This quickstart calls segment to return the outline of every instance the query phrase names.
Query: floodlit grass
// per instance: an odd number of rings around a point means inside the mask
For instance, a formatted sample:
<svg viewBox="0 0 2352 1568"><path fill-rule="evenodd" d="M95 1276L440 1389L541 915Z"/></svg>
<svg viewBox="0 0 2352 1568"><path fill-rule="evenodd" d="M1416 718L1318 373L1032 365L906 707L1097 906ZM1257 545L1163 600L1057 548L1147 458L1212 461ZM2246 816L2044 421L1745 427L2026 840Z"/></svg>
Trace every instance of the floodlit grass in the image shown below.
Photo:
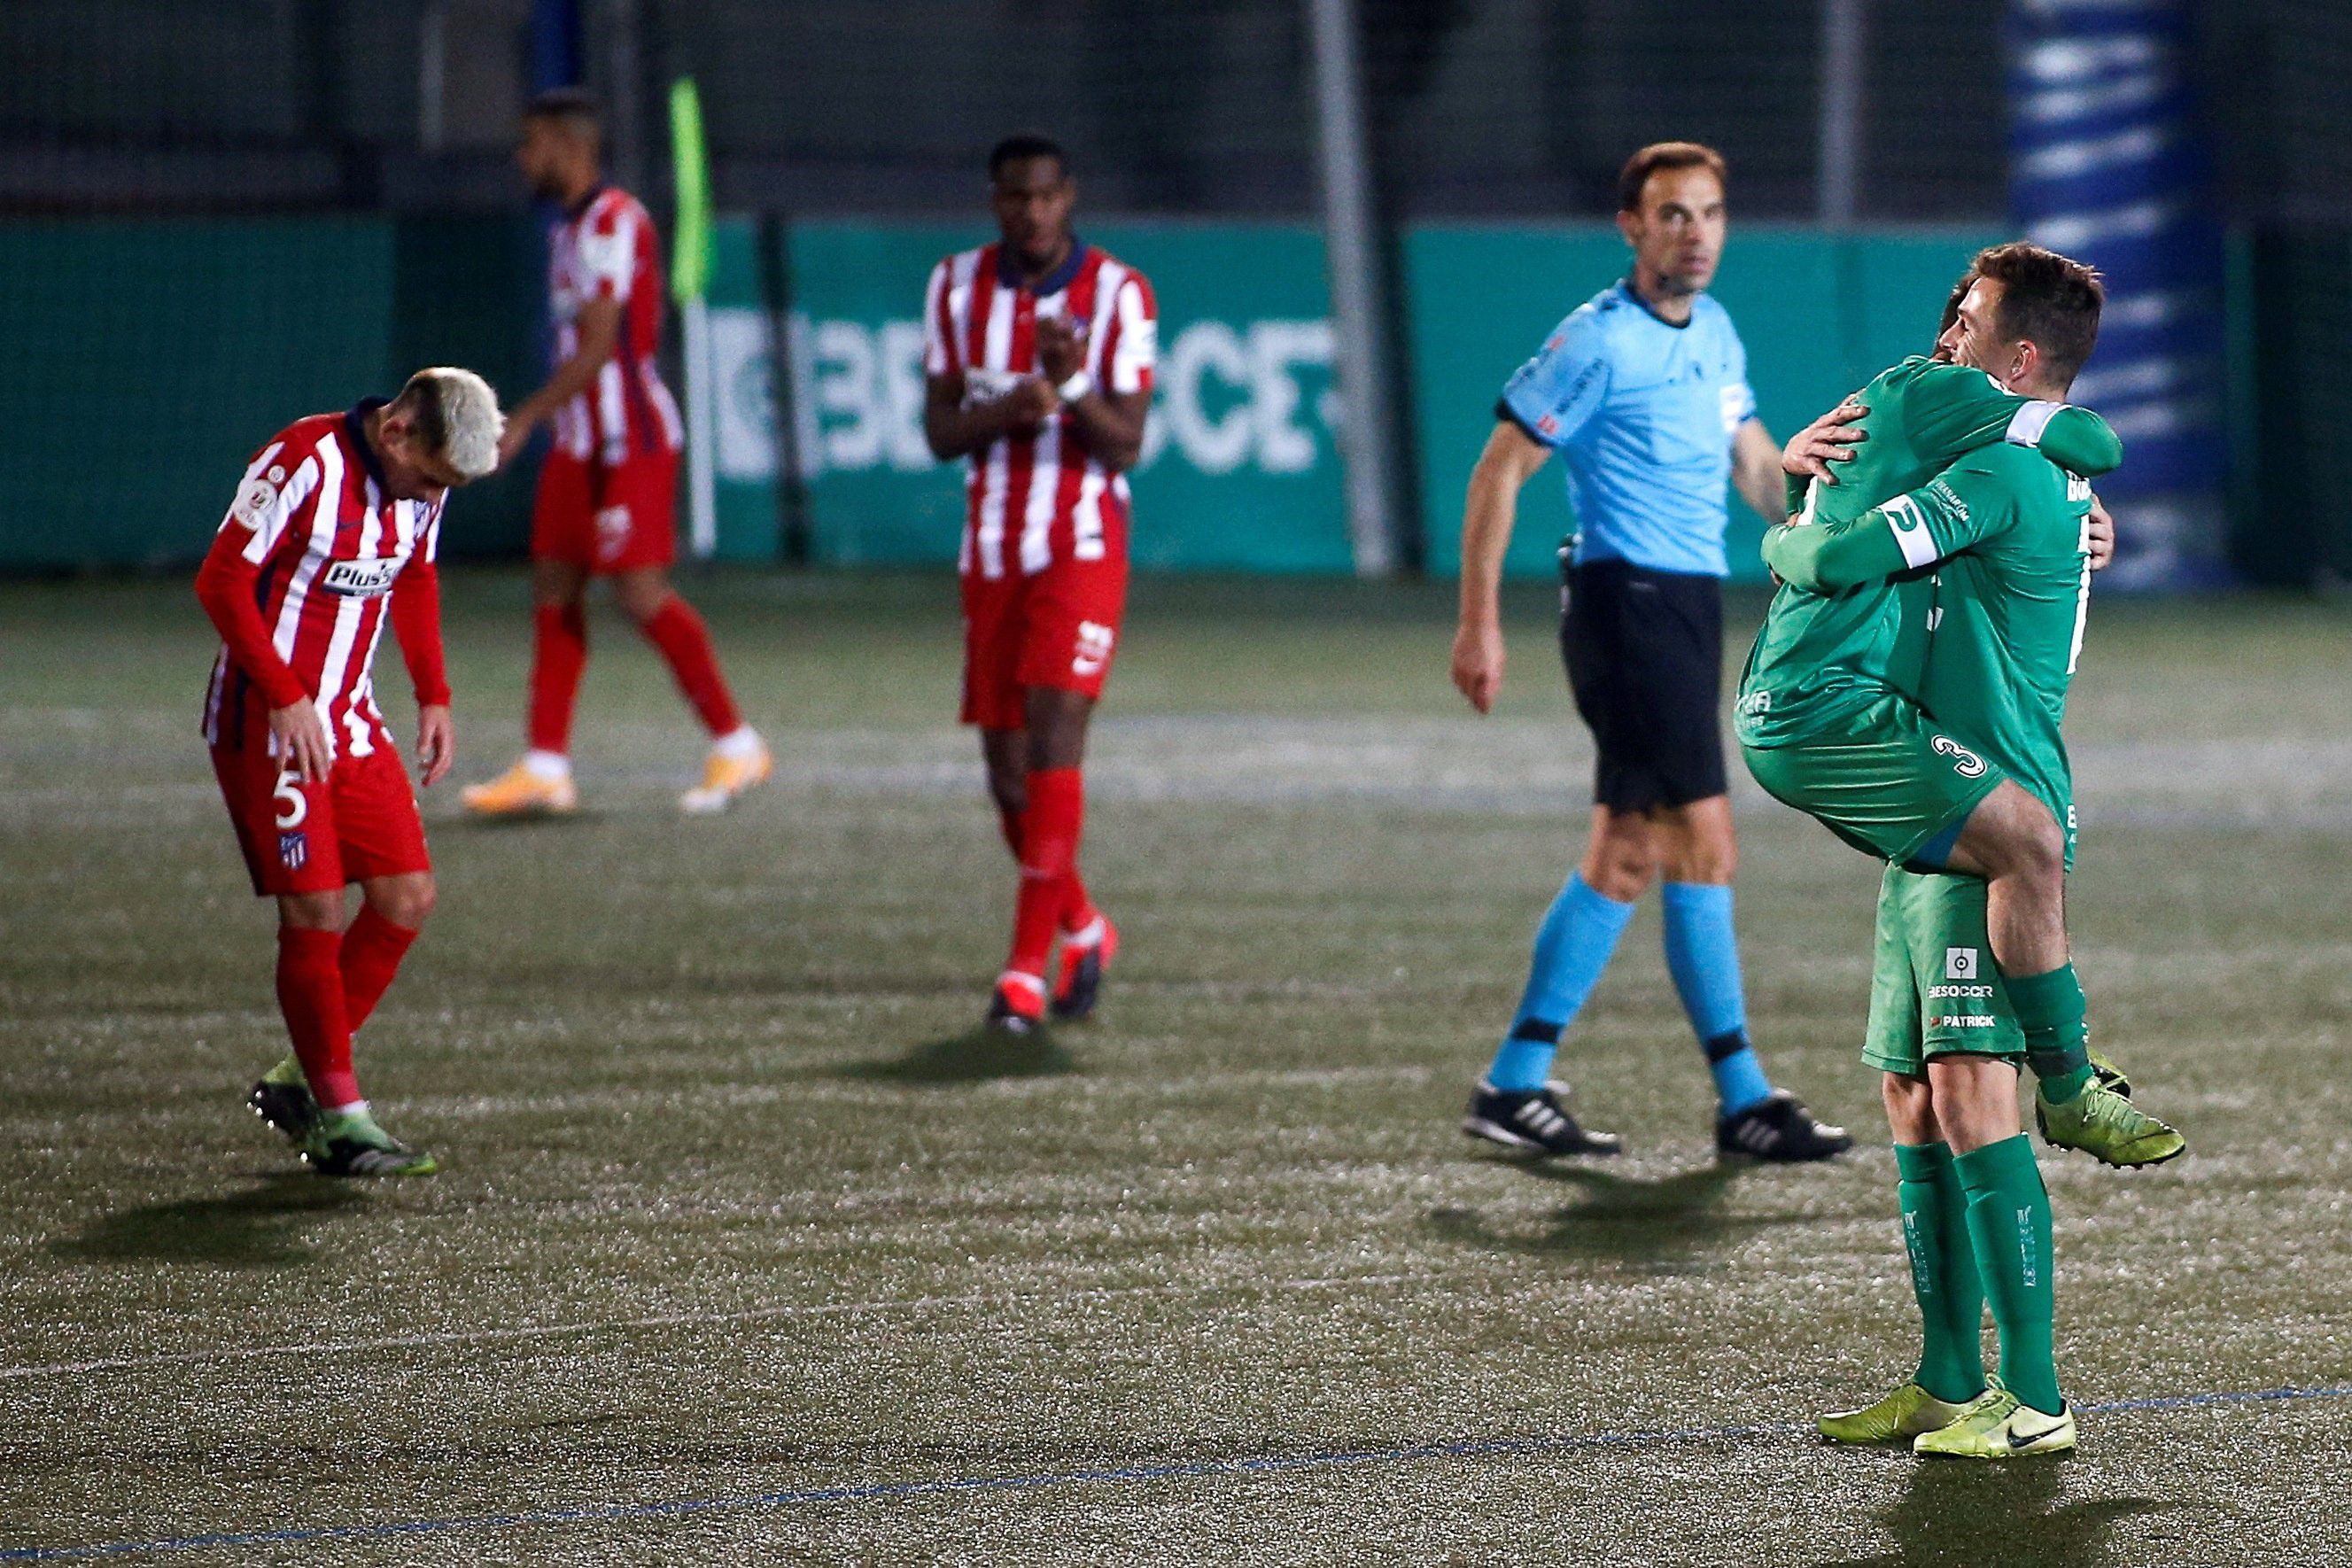
<svg viewBox="0 0 2352 1568"><path fill-rule="evenodd" d="M696 583L746 709L779 748L778 782L728 819L680 820L700 741L654 659L615 616L599 616L578 741L585 810L567 823L487 828L457 820L451 784L428 800L443 904L359 1051L362 1081L388 1125L443 1156L445 1175L395 1187L310 1179L239 1100L280 1045L266 910L248 897L194 729L210 638L183 584L16 584L0 602L0 1551L149 1541L167 1562L2203 1563L2344 1562L2352 1398L2086 1414L2080 1458L1979 1471L1822 1448L1789 1426L1905 1376L1914 1332L1874 1081L1858 1062L1875 868L1743 788L1742 931L1756 1034L1773 1075L1864 1135L1861 1153L1824 1170L1727 1170L1712 1159L1706 1081L1643 912L1561 1061L1592 1121L1625 1133L1626 1158L1535 1171L1475 1156L1454 1124L1517 988L1529 930L1580 842L1590 761L1552 661L1542 592L1518 599L1503 713L1476 720L1444 686L1449 589L1144 581L1091 763L1088 878L1128 940L1097 1023L1013 1048L972 1032L1005 940L1013 879L953 710L957 637L950 581L810 576ZM2250 602L2099 605L2076 707L2084 839L2073 912L2098 1038L2193 1140L2189 1159L2133 1175L2047 1156L2058 1218L2062 1363L2078 1402L2350 1385L2352 731L2340 611ZM463 780L503 766L518 734L528 630L519 577L460 574L450 585ZM343 1528L329 1541L191 1545L195 1537Z"/></svg>

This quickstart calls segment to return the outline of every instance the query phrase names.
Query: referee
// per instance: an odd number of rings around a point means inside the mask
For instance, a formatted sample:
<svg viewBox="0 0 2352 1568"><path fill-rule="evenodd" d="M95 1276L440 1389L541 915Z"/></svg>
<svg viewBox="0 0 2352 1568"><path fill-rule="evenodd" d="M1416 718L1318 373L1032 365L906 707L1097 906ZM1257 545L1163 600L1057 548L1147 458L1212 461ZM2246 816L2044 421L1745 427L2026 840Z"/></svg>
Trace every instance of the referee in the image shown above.
<svg viewBox="0 0 2352 1568"><path fill-rule="evenodd" d="M1538 927L1529 976L1512 1024L1462 1124L1468 1134L1532 1156L1615 1153L1618 1137L1579 1126L1549 1075L1560 1038L1601 975L1639 898L1662 877L1666 962L1718 1091L1717 1147L1724 1153L1786 1163L1826 1159L1851 1146L1844 1131L1817 1121L1792 1094L1770 1086L1748 1037L1731 908L1736 847L1718 724L1727 479L1768 522L1784 521L1781 451L1757 417L1742 345L1726 310L1706 293L1726 242L1725 161L1710 147L1664 142L1637 151L1620 174L1618 224L1634 255L1630 274L1572 311L1505 386L1493 431L1470 479L1463 527L1460 620L1451 658L1454 682L1482 714L1491 709L1505 671L1497 589L1521 488L1556 450L1566 458L1568 493L1580 530L1564 550L1561 646L1577 707L1597 742L1596 800L1588 850ZM1815 462L1838 447L1826 421L1800 440Z"/></svg>

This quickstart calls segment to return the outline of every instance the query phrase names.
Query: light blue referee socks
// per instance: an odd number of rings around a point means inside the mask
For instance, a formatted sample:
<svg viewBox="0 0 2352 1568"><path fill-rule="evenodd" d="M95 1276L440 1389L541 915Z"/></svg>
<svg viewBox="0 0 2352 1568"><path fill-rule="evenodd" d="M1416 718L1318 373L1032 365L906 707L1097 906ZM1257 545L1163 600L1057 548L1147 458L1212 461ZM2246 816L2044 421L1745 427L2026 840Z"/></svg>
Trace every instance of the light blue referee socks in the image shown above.
<svg viewBox="0 0 2352 1568"><path fill-rule="evenodd" d="M1572 873L1541 921L1535 939L1530 973L1511 1028L1490 1068L1486 1079L1496 1090L1527 1093L1543 1088L1563 1031L1575 1017L1608 964L1634 906L1607 898L1591 888L1578 873Z"/></svg>
<svg viewBox="0 0 2352 1568"><path fill-rule="evenodd" d="M1665 953L1669 970L1690 1021L1706 1055L1725 1115L1735 1114L1766 1099L1771 1089L1747 1036L1744 1000L1733 920L1733 891L1729 886L1670 882L1663 884Z"/></svg>

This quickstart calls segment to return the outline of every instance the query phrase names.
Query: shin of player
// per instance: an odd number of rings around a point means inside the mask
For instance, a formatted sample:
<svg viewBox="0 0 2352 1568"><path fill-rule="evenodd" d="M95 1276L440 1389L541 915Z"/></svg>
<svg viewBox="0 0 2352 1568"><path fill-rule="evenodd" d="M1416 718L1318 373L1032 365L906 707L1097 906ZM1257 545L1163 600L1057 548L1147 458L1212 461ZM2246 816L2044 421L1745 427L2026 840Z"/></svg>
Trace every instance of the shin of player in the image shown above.
<svg viewBox="0 0 2352 1568"><path fill-rule="evenodd" d="M373 1118L352 1066L352 1036L381 999L435 899L432 871L415 796L373 689L373 656L388 622L400 642L419 704L418 763L425 785L437 782L452 763L454 734L441 646L436 557L445 493L492 469L501 421L492 391L471 373L446 368L418 372L395 398L296 422L256 454L197 580L197 595L223 638L205 700L205 727L217 776L257 893L277 899L279 915L276 989L294 1054L255 1086L249 1103L295 1142L311 1168L326 1174L418 1175L436 1169L431 1156L392 1139ZM345 888L362 888L362 912L345 927Z"/></svg>
<svg viewBox="0 0 2352 1568"><path fill-rule="evenodd" d="M530 683L527 752L506 774L464 791L467 807L487 816L572 810L577 804L568 752L575 699L587 658L586 588L597 575L612 579L616 601L660 657L712 739L702 783L679 799L688 814L716 813L771 776L772 757L738 711L704 621L671 584L681 419L655 363L664 305L658 241L646 208L603 176L600 113L588 95L569 88L541 95L527 110L516 161L537 195L560 207L563 218L551 231L550 297L560 361L547 383L515 408L500 447L501 463L512 460L540 425L551 426L553 443L541 474L533 515L534 650Z"/></svg>
<svg viewBox="0 0 2352 1568"><path fill-rule="evenodd" d="M988 1008L992 1026L1024 1032L1046 1016L1081 1018L1092 1013L1118 933L1089 899L1077 865L1085 816L1083 763L1087 725L1117 651L1127 584L1129 494L1125 474L1139 455L1156 350L1156 308L1142 274L1077 237L1070 223L1077 189L1065 151L1045 137L1014 136L992 150L988 167L999 241L947 258L933 269L926 297L926 439L936 457L965 460L967 510L958 561L966 637L961 720L980 729L991 794L1020 871L1011 948ZM1046 973L1057 940L1063 963L1049 1000Z"/></svg>

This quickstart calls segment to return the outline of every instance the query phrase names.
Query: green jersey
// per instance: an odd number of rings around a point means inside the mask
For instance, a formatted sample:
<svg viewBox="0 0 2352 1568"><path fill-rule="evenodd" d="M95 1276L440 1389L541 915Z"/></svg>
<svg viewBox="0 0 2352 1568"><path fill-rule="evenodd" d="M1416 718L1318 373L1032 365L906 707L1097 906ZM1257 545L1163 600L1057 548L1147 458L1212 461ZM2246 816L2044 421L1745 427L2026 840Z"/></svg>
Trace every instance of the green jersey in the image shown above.
<svg viewBox="0 0 2352 1568"><path fill-rule="evenodd" d="M2104 421L2087 411L2010 393L1981 371L1915 356L1885 371L1857 395L1867 410L1857 425L1867 437L1838 468L1837 485L1790 485L1798 524L1849 522L1924 484L1964 454L2000 444L2036 450L2077 473L2102 475L2120 462L2120 444ZM1924 676L1927 587L1920 573L1907 581L1873 580L1826 594L1785 584L1776 595L1743 675L1734 724L1741 744L1756 749L1786 745L1852 721L1891 688L1912 694ZM1903 614L1906 596L1916 613Z"/></svg>
<svg viewBox="0 0 2352 1568"><path fill-rule="evenodd" d="M1933 570L1915 692L1906 692L1929 721L1965 738L1968 745L1939 737L1937 748L1983 775L1988 762L2047 804L2074 839L2071 773L2061 730L2067 693L2080 653L2088 605L2090 482L2014 444L1992 443L1969 454L1930 482L1850 521L1770 530L1764 556L1791 588L1835 598L1861 586Z"/></svg>
<svg viewBox="0 0 2352 1568"><path fill-rule="evenodd" d="M2069 762L2061 730L2068 692L2080 656L2088 610L2090 482L2013 447L1974 452L1909 498L1945 559L1936 571L1927 654L1916 696L1929 716L1984 742L1998 765L2050 807L2064 829L2071 865L2076 826Z"/></svg>

